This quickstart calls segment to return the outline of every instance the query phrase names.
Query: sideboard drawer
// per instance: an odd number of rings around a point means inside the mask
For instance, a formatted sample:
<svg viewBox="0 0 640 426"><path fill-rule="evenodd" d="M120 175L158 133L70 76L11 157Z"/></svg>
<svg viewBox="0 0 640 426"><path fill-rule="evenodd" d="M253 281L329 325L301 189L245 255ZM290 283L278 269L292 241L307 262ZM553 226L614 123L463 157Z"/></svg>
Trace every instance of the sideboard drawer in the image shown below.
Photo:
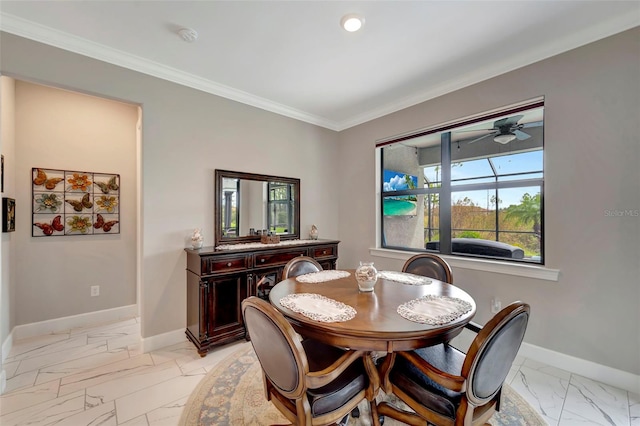
<svg viewBox="0 0 640 426"><path fill-rule="evenodd" d="M285 252L269 253L260 253L254 255L254 263L255 267L282 265L286 264L290 260L296 257L301 256L307 256L307 249L293 249Z"/></svg>
<svg viewBox="0 0 640 426"><path fill-rule="evenodd" d="M314 247L312 250L312 254L311 256L317 259L319 259L327 257L333 257L337 256L337 246L333 245L330 245L326 246Z"/></svg>
<svg viewBox="0 0 640 426"><path fill-rule="evenodd" d="M239 271L247 269L249 264L249 256L237 256L235 257L214 257L206 258L204 263L207 269L206 273L209 274L226 272Z"/></svg>

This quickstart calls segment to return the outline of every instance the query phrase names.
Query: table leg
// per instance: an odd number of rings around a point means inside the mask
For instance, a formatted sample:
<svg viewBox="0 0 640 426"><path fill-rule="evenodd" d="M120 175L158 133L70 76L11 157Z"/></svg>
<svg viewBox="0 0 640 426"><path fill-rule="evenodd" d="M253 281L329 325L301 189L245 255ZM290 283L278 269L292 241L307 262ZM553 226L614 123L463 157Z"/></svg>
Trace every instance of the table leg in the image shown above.
<svg viewBox="0 0 640 426"><path fill-rule="evenodd" d="M374 353L370 352L363 356L363 360L365 368L369 377L370 383L370 388L373 392L371 396L368 398L370 403L370 407L373 424L375 426L380 426L380 422L377 410L376 397L380 389L380 379L377 368L374 361L373 357Z"/></svg>
<svg viewBox="0 0 640 426"><path fill-rule="evenodd" d="M381 381L381 386L384 392L388 394L392 393L392 386L389 380L389 376L390 372L395 360L396 354L395 352L389 352L382 362L378 368L378 376Z"/></svg>
<svg viewBox="0 0 640 426"><path fill-rule="evenodd" d="M375 365L371 351L363 357L364 365L368 375L375 395L380 387L380 379L377 368Z"/></svg>

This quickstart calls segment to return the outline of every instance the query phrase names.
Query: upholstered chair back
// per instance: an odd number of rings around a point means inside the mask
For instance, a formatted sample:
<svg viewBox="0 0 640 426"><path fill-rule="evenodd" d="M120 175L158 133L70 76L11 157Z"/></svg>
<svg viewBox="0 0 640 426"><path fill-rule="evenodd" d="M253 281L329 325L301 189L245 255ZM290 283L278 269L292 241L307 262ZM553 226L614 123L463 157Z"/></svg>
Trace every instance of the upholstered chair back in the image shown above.
<svg viewBox="0 0 640 426"><path fill-rule="evenodd" d="M422 253L414 256L407 260L404 265L402 271L435 279L452 284L453 280L452 271L448 263L441 257L435 254L429 253Z"/></svg>
<svg viewBox="0 0 640 426"><path fill-rule="evenodd" d="M500 390L503 384L521 345L527 327L530 311L529 305L519 302L509 306L510 309L505 309L492 318L477 335L468 352L462 371L462 375L468 377L466 395L470 402L475 405L481 405L492 399Z"/></svg>
<svg viewBox="0 0 640 426"><path fill-rule="evenodd" d="M318 272L323 270L322 266L314 259L310 257L306 256L299 256L289 261L285 266L283 270L283 279L285 279L309 273Z"/></svg>
<svg viewBox="0 0 640 426"><path fill-rule="evenodd" d="M306 366L308 372L308 364L305 353L299 338L289 323L264 300L253 300L253 303L244 305L244 321L255 352L265 374L277 389L285 396L292 399L299 398L304 390L303 373L300 369Z"/></svg>

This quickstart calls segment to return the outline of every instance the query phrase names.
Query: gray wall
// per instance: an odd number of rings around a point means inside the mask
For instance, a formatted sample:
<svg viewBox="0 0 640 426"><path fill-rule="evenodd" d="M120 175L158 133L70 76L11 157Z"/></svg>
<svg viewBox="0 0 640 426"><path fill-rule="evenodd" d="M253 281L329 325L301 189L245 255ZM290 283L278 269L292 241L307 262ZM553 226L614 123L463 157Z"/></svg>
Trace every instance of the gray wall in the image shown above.
<svg viewBox="0 0 640 426"><path fill-rule="evenodd" d="M640 119L640 28L611 37L341 132L339 150L342 190L340 194L340 213L341 263L349 266L360 260L374 260L380 268L400 269L403 261L371 256L369 252L376 239L374 169L375 141L384 138L545 95L545 214L547 267L561 270L559 281L554 282L454 268L455 283L470 292L478 304L477 321L484 322L490 317L490 298L497 297L504 302L520 299L531 303L532 315L525 341L532 344L636 374L640 374L640 217L611 217L606 211L640 210Z"/></svg>
<svg viewBox="0 0 640 426"><path fill-rule="evenodd" d="M15 257L12 263L17 305L30 307L15 311L16 324L28 324L50 319L136 304L136 234L138 225L136 215L136 147L138 112L138 106L16 80L15 85L15 168L16 201L20 214L14 235ZM120 175L119 205L119 234L32 238L31 210L32 184L31 171L33 167L75 171L114 173ZM100 297L90 297L90 288L93 284L100 287Z"/></svg>
<svg viewBox="0 0 640 426"><path fill-rule="evenodd" d="M142 184L142 251L141 318L143 338L185 329L186 307L185 248L193 228L202 228L206 245L213 245L213 211L214 169L224 169L301 178L301 219L302 235L306 235L313 222L319 227L321 238L338 238L335 192L340 185L336 174L332 172L337 160L337 138L334 132L225 99L1 32L0 73L20 79L37 82L142 105ZM11 313L2 312L3 316L36 308L44 310L37 317L42 320L75 314L40 305L28 294L24 294L10 306ZM72 290L63 286L51 290L64 294ZM29 244L30 235L24 235L17 244ZM15 171L19 175L28 175L30 169ZM29 200L17 200L19 205L29 205ZM21 286L20 277L16 277L16 286ZM9 329L22 323L15 321Z"/></svg>
<svg viewBox="0 0 640 426"><path fill-rule="evenodd" d="M15 198L15 94L15 83L13 79L7 78L0 78L0 150L5 159L4 172L4 186L3 197ZM4 343L12 328L15 323L15 310L11 308L15 299L15 280L12 279L14 275L12 268L12 262L14 258L15 240L14 233L2 233L2 242L0 248L0 254L2 255L0 292L0 346ZM1 351L2 361L8 354Z"/></svg>

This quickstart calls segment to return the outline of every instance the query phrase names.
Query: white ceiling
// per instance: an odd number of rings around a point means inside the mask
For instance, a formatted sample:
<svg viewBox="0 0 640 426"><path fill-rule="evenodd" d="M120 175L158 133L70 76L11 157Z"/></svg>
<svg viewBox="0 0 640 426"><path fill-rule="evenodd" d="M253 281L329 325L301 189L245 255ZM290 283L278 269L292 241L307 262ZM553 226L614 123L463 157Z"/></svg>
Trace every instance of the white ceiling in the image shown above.
<svg viewBox="0 0 640 426"><path fill-rule="evenodd" d="M334 130L342 130L381 116L636 26L640 25L640 1L222 1L16 1L0 0L0 30L79 53ZM367 19L363 29L356 33L348 33L339 26L340 18L347 13L358 13ZM183 27L194 28L200 36L194 44L183 41L176 32Z"/></svg>

